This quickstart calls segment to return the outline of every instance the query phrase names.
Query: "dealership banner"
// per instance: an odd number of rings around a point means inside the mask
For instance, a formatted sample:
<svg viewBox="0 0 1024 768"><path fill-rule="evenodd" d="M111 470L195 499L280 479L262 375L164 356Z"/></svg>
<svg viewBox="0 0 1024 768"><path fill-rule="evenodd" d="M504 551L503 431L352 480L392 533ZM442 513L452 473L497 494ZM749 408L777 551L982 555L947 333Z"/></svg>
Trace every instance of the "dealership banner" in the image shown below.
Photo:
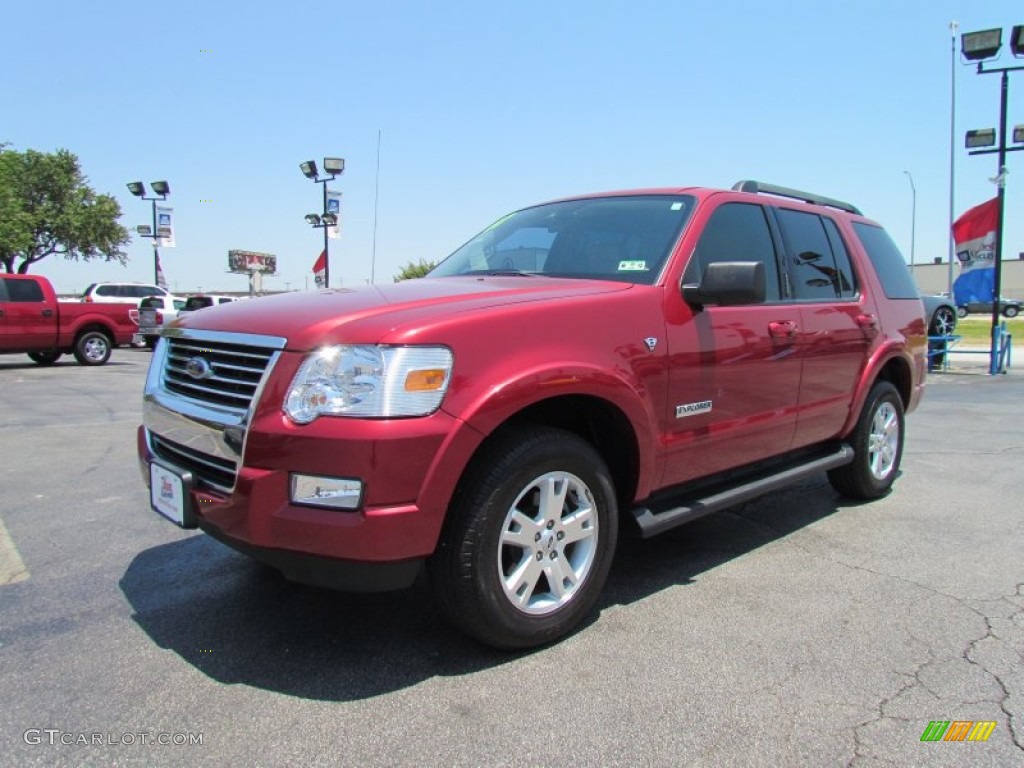
<svg viewBox="0 0 1024 768"><path fill-rule="evenodd" d="M998 223L998 198L994 198L968 210L953 223L953 232L956 254L961 266L960 275L953 284L954 299L957 306L975 302L988 302L994 299L994 277L996 232Z"/></svg>
<svg viewBox="0 0 1024 768"><path fill-rule="evenodd" d="M176 247L173 224L173 209L169 207L156 206L157 227L156 234L159 243L161 247L172 248Z"/></svg>
<svg viewBox="0 0 1024 768"><path fill-rule="evenodd" d="M342 193L337 191L327 191L327 198L326 213L334 214L337 218L338 223L334 226L328 227L327 232L329 238L336 239L340 239L341 203Z"/></svg>
<svg viewBox="0 0 1024 768"><path fill-rule="evenodd" d="M163 271L158 253L155 257L156 275L156 281L158 286L166 290L169 288Z"/></svg>

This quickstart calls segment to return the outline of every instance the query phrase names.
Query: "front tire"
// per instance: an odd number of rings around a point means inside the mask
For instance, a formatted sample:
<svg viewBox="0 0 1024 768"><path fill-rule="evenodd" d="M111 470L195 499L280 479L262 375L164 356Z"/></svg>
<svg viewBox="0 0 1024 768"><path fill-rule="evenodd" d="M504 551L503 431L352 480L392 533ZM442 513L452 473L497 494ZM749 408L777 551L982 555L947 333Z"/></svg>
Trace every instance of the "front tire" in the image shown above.
<svg viewBox="0 0 1024 768"><path fill-rule="evenodd" d="M591 445L573 433L546 427L512 428L493 438L471 465L454 499L439 547L427 565L431 584L441 609L452 623L482 642L500 649L519 649L542 645L568 634L592 611L608 574L617 541L618 511L614 488L604 461Z"/></svg>
<svg viewBox="0 0 1024 768"><path fill-rule="evenodd" d="M1017 316L1019 312L1018 308L1015 306L1006 306L1003 311L1003 315L1007 318L1013 318Z"/></svg>
<svg viewBox="0 0 1024 768"><path fill-rule="evenodd" d="M112 349L110 339L103 333L99 331L89 331L80 335L75 343L74 355L79 364L91 366L106 364L110 356Z"/></svg>
<svg viewBox="0 0 1024 768"><path fill-rule="evenodd" d="M855 456L853 462L828 472L829 480L835 490L848 497L860 500L870 500L880 498L888 493L899 472L904 440L904 409L902 399L894 386L886 381L877 381L872 388L851 437Z"/></svg>

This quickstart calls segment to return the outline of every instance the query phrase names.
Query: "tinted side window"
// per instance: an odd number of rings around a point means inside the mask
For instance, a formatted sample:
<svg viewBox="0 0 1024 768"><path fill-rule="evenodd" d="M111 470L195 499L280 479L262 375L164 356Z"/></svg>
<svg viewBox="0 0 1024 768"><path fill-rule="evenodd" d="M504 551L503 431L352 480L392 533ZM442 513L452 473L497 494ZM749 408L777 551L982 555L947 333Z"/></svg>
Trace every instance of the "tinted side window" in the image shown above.
<svg viewBox="0 0 1024 768"><path fill-rule="evenodd" d="M880 227L859 222L854 222L853 227L864 247L875 269L887 297L891 299L918 299L920 294L901 253L886 231Z"/></svg>
<svg viewBox="0 0 1024 768"><path fill-rule="evenodd" d="M790 276L794 298L804 300L831 301L841 296L841 277L821 217L815 214L781 208L776 210L787 248L787 268Z"/></svg>
<svg viewBox="0 0 1024 768"><path fill-rule="evenodd" d="M42 289L38 283L30 280L5 280L7 287L7 300L11 302L27 303L30 302L44 302L44 297Z"/></svg>
<svg viewBox="0 0 1024 768"><path fill-rule="evenodd" d="M824 217L823 220L835 261L837 271L838 287L841 298L854 298L857 293L858 286L847 249L836 224L832 219Z"/></svg>
<svg viewBox="0 0 1024 768"><path fill-rule="evenodd" d="M186 302L181 300L173 300L173 306L175 310L180 310L186 306Z"/></svg>
<svg viewBox="0 0 1024 768"><path fill-rule="evenodd" d="M102 285L97 287L95 293L100 296L115 296L119 295L118 286L110 285Z"/></svg>
<svg viewBox="0 0 1024 768"><path fill-rule="evenodd" d="M705 226L685 273L684 282L693 284L698 283L705 268L711 263L737 261L759 261L764 264L766 279L766 301L776 301L780 300L779 277L775 248L763 208L759 205L740 203L727 203L716 209Z"/></svg>
<svg viewBox="0 0 1024 768"><path fill-rule="evenodd" d="M8 281L4 278L0 277L0 302L8 301L7 296L6 285Z"/></svg>

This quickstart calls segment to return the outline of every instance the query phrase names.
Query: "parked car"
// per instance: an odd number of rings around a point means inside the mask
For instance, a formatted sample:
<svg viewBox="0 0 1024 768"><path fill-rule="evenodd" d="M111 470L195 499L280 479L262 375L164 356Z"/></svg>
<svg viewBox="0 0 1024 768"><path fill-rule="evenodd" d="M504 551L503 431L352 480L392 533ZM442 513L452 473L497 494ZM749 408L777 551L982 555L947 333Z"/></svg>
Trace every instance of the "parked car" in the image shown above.
<svg viewBox="0 0 1024 768"><path fill-rule="evenodd" d="M922 295L929 337L944 337L953 335L955 332L958 314L954 303L948 296L938 295Z"/></svg>
<svg viewBox="0 0 1024 768"><path fill-rule="evenodd" d="M137 327L130 314L135 308L125 303L97 303L59 302L50 281L39 275L1 274L0 279L0 353L27 353L32 360L41 365L53 365L64 353L72 353L81 365L100 365L106 363L114 346L129 343Z"/></svg>
<svg viewBox="0 0 1024 768"><path fill-rule="evenodd" d="M137 447L152 509L181 527L202 529L218 540L279 569L292 580L374 592L409 586L424 567L441 610L467 633L497 648L525 648L553 641L576 628L596 605L614 556L620 523L647 537L826 471L833 488L854 499L876 499L888 493L900 473L906 414L916 407L924 389L927 331L920 296L901 253L884 229L851 205L821 195L742 181L730 190L675 188L580 196L531 207L499 219L420 279L336 292L290 293L220 306L178 318L155 350L145 386Z"/></svg>
<svg viewBox="0 0 1024 768"><path fill-rule="evenodd" d="M186 298L175 296L169 295L152 296L142 299L139 305L139 333L142 337L146 346L150 348L154 347L163 326L176 318L179 311L186 305Z"/></svg>
<svg viewBox="0 0 1024 768"><path fill-rule="evenodd" d="M99 301L110 303L128 303L137 308L142 299L151 296L170 296L170 291L156 285L125 282L113 282L111 283L94 283L88 286L83 293L81 299L84 303Z"/></svg>
<svg viewBox="0 0 1024 768"><path fill-rule="evenodd" d="M185 305L178 311L179 317L195 311L217 305L231 303L238 300L240 297L224 295L212 295L208 294L188 297L185 302Z"/></svg>
<svg viewBox="0 0 1024 768"><path fill-rule="evenodd" d="M957 306L957 310L958 316L962 318L972 313L978 313L991 315L993 311L993 301L986 302L970 302L961 304ZM1007 318L1015 318L1020 312L1023 304L1020 300L1004 298L1000 300L999 307L1000 314Z"/></svg>

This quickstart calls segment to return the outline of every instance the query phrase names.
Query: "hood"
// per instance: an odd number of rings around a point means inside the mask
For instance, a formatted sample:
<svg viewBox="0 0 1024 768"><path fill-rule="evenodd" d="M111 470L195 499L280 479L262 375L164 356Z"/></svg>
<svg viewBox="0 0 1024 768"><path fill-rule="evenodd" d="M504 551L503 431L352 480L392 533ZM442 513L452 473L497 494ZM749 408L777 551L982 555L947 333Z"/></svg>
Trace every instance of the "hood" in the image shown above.
<svg viewBox="0 0 1024 768"><path fill-rule="evenodd" d="M458 313L484 311L516 303L550 301L629 290L633 285L618 282L540 277L486 276L413 279L394 284L369 286L351 289L330 289L313 292L295 292L240 301L199 310L173 322L173 327L278 336L287 339L287 349L306 351L325 343L379 343L391 333L429 326L432 321Z"/></svg>

